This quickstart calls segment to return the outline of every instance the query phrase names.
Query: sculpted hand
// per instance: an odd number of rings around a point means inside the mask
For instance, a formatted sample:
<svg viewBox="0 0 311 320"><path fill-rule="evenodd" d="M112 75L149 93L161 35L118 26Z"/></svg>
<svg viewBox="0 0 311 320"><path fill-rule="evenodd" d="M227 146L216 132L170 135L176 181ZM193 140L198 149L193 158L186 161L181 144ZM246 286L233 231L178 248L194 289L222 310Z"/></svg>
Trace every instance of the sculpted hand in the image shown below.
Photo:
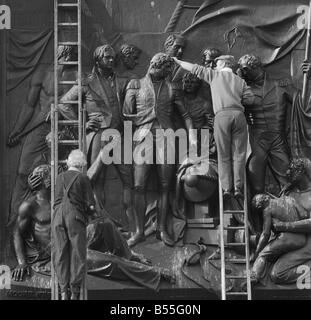
<svg viewBox="0 0 311 320"><path fill-rule="evenodd" d="M273 223L272 227L274 232L277 233L279 233L285 230L283 230L284 228L284 226L282 222L276 219L273 219Z"/></svg>
<svg viewBox="0 0 311 320"><path fill-rule="evenodd" d="M302 63L301 67L303 74L308 74L309 78L310 76L311 66L311 62L310 64L307 60L306 62Z"/></svg>
<svg viewBox="0 0 311 320"><path fill-rule="evenodd" d="M20 264L13 270L12 275L12 279L17 282L25 281L24 280L25 276L30 276L30 266L26 264Z"/></svg>
<svg viewBox="0 0 311 320"><path fill-rule="evenodd" d="M14 131L11 133L10 134L8 138L7 144L9 147L13 147L19 144L21 139L20 140L19 133L15 131Z"/></svg>
<svg viewBox="0 0 311 320"><path fill-rule="evenodd" d="M92 119L88 121L86 125L86 129L89 130L97 132L100 128L101 124L100 126L100 122L95 119Z"/></svg>

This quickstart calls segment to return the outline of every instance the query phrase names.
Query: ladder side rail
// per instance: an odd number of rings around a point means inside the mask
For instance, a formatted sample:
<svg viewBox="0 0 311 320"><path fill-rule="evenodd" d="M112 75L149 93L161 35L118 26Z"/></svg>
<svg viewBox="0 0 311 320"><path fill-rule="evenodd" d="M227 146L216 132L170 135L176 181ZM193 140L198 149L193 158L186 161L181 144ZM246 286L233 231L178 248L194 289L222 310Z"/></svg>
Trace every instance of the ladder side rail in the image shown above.
<svg viewBox="0 0 311 320"><path fill-rule="evenodd" d="M245 236L245 250L246 266L247 294L247 298L248 300L252 300L251 280L250 277L250 255L249 238L250 240L249 233L249 229L248 208L248 200L247 183L247 179L246 172L245 172L244 193L244 216Z"/></svg>
<svg viewBox="0 0 311 320"><path fill-rule="evenodd" d="M51 197L51 214L53 219L54 213L55 193L55 189L57 174L58 173L56 161L56 151L57 147L56 142L56 137L57 133L56 128L56 120L55 118L56 114L56 110L58 107L58 45L58 0L54 0L54 104L52 105L51 120L51 155L52 174ZM52 283L51 290L51 300L59 300L59 293L57 277L52 262L51 265L51 279Z"/></svg>
<svg viewBox="0 0 311 320"><path fill-rule="evenodd" d="M220 241L221 261L221 294L222 300L226 300L226 277L225 254L224 233L224 211L223 198L223 194L222 187L220 179L219 180L219 199L220 219Z"/></svg>
<svg viewBox="0 0 311 320"><path fill-rule="evenodd" d="M83 105L82 88L82 24L81 17L82 19L81 12L81 0L78 0L77 16L78 28L78 35L77 33L78 39L78 80L77 78L78 86L78 93L79 97L78 98L79 130L79 149L83 152L85 152L85 146L84 141L86 140L85 135L85 126ZM87 270L85 270L84 280L82 286L80 294L80 300L87 300L87 291L86 282ZM83 169L86 171L86 168Z"/></svg>

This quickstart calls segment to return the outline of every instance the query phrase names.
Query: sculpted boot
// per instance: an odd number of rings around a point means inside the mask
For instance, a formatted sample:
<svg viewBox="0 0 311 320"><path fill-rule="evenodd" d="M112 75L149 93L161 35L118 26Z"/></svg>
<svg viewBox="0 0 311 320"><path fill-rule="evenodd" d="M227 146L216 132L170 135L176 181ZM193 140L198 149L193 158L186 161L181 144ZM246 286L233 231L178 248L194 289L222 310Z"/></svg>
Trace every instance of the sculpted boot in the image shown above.
<svg viewBox="0 0 311 320"><path fill-rule="evenodd" d="M175 242L171 238L167 232L167 225L166 227L167 222L168 202L168 192L162 192L160 205L159 212L159 218L158 216L159 221L159 225L158 230L156 234L157 239L162 240L162 242L166 245L171 247L174 246Z"/></svg>
<svg viewBox="0 0 311 320"><path fill-rule="evenodd" d="M141 242L145 241L144 227L145 221L145 195L143 190L136 190L135 193L135 204L136 210L132 210L135 218L135 225L136 229L134 233L131 238L127 241L129 247L132 247Z"/></svg>
<svg viewBox="0 0 311 320"><path fill-rule="evenodd" d="M61 300L65 300L63 301L68 300L69 300L69 295L68 290L61 292Z"/></svg>

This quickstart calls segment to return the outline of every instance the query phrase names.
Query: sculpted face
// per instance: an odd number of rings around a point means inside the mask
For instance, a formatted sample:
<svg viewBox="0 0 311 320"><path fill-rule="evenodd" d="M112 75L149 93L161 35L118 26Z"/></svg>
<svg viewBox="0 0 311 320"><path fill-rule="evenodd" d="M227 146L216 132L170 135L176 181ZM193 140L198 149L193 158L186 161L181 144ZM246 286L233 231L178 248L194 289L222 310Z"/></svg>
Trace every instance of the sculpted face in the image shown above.
<svg viewBox="0 0 311 320"><path fill-rule="evenodd" d="M123 60L123 62L126 68L130 70L136 69L134 68L139 64L139 60L140 54L138 52L134 52L129 55L124 57Z"/></svg>
<svg viewBox="0 0 311 320"><path fill-rule="evenodd" d="M172 46L169 47L166 53L170 56L172 57L176 57L177 59L181 59L183 55L185 46L185 44L180 41L175 41Z"/></svg>
<svg viewBox="0 0 311 320"><path fill-rule="evenodd" d="M249 55L245 55L239 60L237 74L242 78L249 84L250 83L254 83L262 78L264 73L260 60L259 61L257 57Z"/></svg>
<svg viewBox="0 0 311 320"><path fill-rule="evenodd" d="M161 80L159 79L164 79L168 77L171 74L172 70L172 65L170 62L166 62L159 67L161 68L157 68L153 67L149 70L149 72L154 78Z"/></svg>
<svg viewBox="0 0 311 320"><path fill-rule="evenodd" d="M101 58L98 62L98 67L102 69L113 69L114 65L115 65L115 61L116 55L114 51L110 50L106 50Z"/></svg>
<svg viewBox="0 0 311 320"><path fill-rule="evenodd" d="M172 72L174 65L174 61L171 57L166 54L162 53L157 53L152 59L150 63L150 67L148 73L156 80L161 80L167 78Z"/></svg>
<svg viewBox="0 0 311 320"><path fill-rule="evenodd" d="M199 89L201 85L201 83L200 79L197 78L193 76L194 77L185 77L183 80L183 90L187 93L196 93Z"/></svg>

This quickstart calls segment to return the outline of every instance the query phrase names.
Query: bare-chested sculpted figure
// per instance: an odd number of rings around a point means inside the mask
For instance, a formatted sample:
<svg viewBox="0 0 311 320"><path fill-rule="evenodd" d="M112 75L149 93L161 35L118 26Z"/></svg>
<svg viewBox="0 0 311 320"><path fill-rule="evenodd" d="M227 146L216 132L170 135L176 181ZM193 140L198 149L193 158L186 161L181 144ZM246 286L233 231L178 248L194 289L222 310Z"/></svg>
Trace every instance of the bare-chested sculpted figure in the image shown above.
<svg viewBox="0 0 311 320"><path fill-rule="evenodd" d="M49 116L51 105L54 101L54 68L52 64L48 69L44 68L39 70L33 75L30 83L30 87L28 95L24 105L19 115L16 123L8 138L8 146L13 147L21 142L22 137L27 135L23 145L18 168L18 172L12 196L11 205L11 219L16 215L21 202L29 196L29 191L27 179L34 168L40 164L47 163L49 151L46 142L46 137L50 131ZM58 59L59 63L58 72L58 76L60 81L76 80L77 70L75 66L65 65L60 64L63 62L76 60L76 53L74 47L70 46L60 46L58 52ZM71 86L63 85L59 87L59 93L60 97L69 90Z"/></svg>
<svg viewBox="0 0 311 320"><path fill-rule="evenodd" d="M267 227L264 228L264 233L268 228L271 220L271 228L275 232L275 237L261 250L262 245L260 243L257 252L259 255L254 264L252 273L253 281L260 281L265 275L268 263L273 263L271 274L271 279L278 284L288 284L296 282L300 274L297 272L297 268L302 265L306 265L311 266L311 207L310 203L311 171L311 162L307 159L295 159L291 161L287 174L289 183L284 187L282 198L273 200L275 210L272 211L273 207L268 206L266 223ZM266 206L269 200L261 195L257 199L257 205ZM263 234L262 238L266 238Z"/></svg>

